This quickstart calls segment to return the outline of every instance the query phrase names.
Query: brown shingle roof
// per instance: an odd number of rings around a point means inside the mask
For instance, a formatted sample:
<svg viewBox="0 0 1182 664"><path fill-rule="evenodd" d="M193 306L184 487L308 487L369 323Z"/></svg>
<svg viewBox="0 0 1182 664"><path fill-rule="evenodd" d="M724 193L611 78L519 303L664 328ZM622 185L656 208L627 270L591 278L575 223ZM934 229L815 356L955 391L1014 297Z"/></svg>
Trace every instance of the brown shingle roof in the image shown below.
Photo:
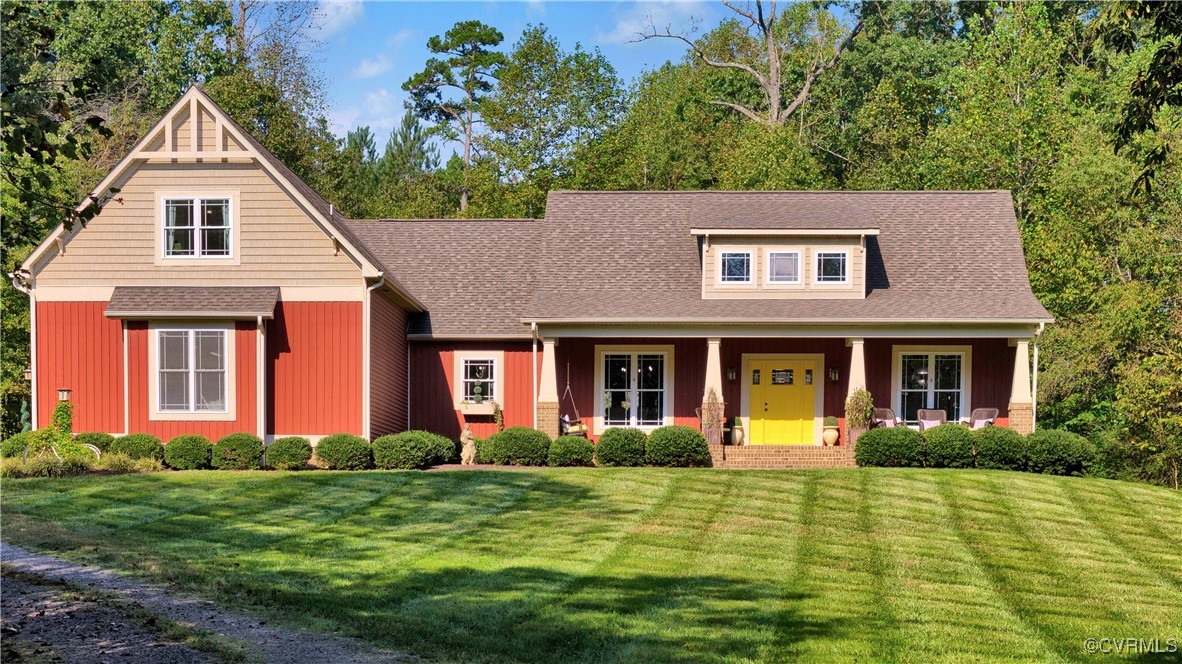
<svg viewBox="0 0 1182 664"><path fill-rule="evenodd" d="M106 316L114 318L157 318L166 317L237 318L272 317L280 292L279 287L138 287L120 286L115 288L105 311Z"/></svg>
<svg viewBox="0 0 1182 664"><path fill-rule="evenodd" d="M875 197L865 195L861 192L835 191L783 192L762 192L741 192L741 196L734 196L735 192L688 192L682 197L688 210L693 227L716 229L807 229L840 230L878 228L872 222L878 203Z"/></svg>

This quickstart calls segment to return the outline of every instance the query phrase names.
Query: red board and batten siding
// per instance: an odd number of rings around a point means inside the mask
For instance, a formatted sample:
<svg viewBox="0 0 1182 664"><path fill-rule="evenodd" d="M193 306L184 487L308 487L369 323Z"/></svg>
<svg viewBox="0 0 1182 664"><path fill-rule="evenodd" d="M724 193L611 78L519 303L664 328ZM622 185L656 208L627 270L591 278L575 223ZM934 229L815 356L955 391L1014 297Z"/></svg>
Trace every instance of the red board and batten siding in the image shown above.
<svg viewBox="0 0 1182 664"><path fill-rule="evenodd" d="M49 424L59 388L69 388L74 406L74 429L79 432L90 431L121 433L124 427L123 342L121 321L107 318L104 314L107 302L38 302L36 306L37 326L36 350L37 354L38 425L43 427Z"/></svg>
<svg viewBox="0 0 1182 664"><path fill-rule="evenodd" d="M131 433L149 433L166 442L176 436L186 434L199 434L215 441L222 436L238 432L257 433L257 330L255 321L237 321L234 326L234 353L235 359L232 378L235 386L235 419L227 421L193 420L150 420L150 409L155 397L151 394L148 358L150 333L147 321L129 321L127 325L128 337L128 375L130 403L129 416Z"/></svg>
<svg viewBox="0 0 1182 664"><path fill-rule="evenodd" d="M363 370L363 302L291 302L279 301L274 319L267 322L268 384L269 399L267 432L278 436L293 435L319 436L341 432L362 434Z"/></svg>
<svg viewBox="0 0 1182 664"><path fill-rule="evenodd" d="M465 417L455 409L453 397L454 365L454 351L504 351L505 360L503 394L501 402L505 426L533 426L533 399L531 361L531 343L524 342L410 342L410 428L431 431L458 440ZM475 436L483 438L495 433L495 425L491 416L468 416L468 421ZM542 354L539 348L537 355L539 370Z"/></svg>
<svg viewBox="0 0 1182 664"><path fill-rule="evenodd" d="M408 355L406 331L407 320L406 313L382 293L372 293L370 316L370 434L372 438L407 430L408 373L407 368Z"/></svg>

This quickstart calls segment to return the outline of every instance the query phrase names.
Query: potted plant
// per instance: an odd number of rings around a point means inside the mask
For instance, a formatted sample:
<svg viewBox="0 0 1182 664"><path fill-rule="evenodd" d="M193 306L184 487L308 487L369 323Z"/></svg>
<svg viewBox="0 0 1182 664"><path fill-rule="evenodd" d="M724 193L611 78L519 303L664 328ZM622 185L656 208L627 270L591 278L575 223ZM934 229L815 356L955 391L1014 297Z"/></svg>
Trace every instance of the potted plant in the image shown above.
<svg viewBox="0 0 1182 664"><path fill-rule="evenodd" d="M823 431L822 438L824 446L835 446L839 438L839 426L838 419L834 416L826 416L823 421Z"/></svg>
<svg viewBox="0 0 1182 664"><path fill-rule="evenodd" d="M723 405L712 387L708 392L706 403L704 404L701 417L703 433L709 444L722 444L722 431L724 422Z"/></svg>
<svg viewBox="0 0 1182 664"><path fill-rule="evenodd" d="M733 445L742 445L745 438L745 434L742 418L737 416L733 418L732 434L731 441Z"/></svg>
<svg viewBox="0 0 1182 664"><path fill-rule="evenodd" d="M855 445L858 437L874 425L874 404L872 394L863 388L859 388L852 393L847 400L845 409L847 433L847 445Z"/></svg>

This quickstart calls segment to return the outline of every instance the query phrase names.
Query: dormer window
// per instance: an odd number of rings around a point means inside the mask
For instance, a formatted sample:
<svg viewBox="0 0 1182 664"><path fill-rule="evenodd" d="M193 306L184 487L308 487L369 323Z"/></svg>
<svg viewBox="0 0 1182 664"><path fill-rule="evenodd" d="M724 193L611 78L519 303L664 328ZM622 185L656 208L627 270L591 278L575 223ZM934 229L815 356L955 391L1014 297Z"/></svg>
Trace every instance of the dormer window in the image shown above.
<svg viewBox="0 0 1182 664"><path fill-rule="evenodd" d="M815 284L847 284L849 280L848 268L849 258L849 251L819 251L816 255L816 271Z"/></svg>
<svg viewBox="0 0 1182 664"><path fill-rule="evenodd" d="M801 264L799 251L769 251L767 255L767 283L772 284L801 284Z"/></svg>
<svg viewBox="0 0 1182 664"><path fill-rule="evenodd" d="M720 264L719 282L725 284L752 284L752 251L723 251L720 255Z"/></svg>
<svg viewBox="0 0 1182 664"><path fill-rule="evenodd" d="M169 197L164 199L164 256L170 258L229 258L232 254L230 198L226 197Z"/></svg>

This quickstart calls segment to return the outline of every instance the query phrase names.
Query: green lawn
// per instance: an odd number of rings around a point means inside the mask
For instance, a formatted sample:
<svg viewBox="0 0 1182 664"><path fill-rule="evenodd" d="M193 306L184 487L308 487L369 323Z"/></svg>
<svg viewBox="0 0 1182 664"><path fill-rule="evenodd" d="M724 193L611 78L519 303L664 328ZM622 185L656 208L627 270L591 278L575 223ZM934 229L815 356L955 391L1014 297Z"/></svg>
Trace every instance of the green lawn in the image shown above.
<svg viewBox="0 0 1182 664"><path fill-rule="evenodd" d="M996 472L863 469L789 472L633 469L552 470L547 471L226 473L209 471L3 482L3 537L8 541L169 581L232 605L445 661L778 661L790 658L927 661L1080 659L1088 637L1182 638L1182 494L1153 487L1109 481Z"/></svg>

